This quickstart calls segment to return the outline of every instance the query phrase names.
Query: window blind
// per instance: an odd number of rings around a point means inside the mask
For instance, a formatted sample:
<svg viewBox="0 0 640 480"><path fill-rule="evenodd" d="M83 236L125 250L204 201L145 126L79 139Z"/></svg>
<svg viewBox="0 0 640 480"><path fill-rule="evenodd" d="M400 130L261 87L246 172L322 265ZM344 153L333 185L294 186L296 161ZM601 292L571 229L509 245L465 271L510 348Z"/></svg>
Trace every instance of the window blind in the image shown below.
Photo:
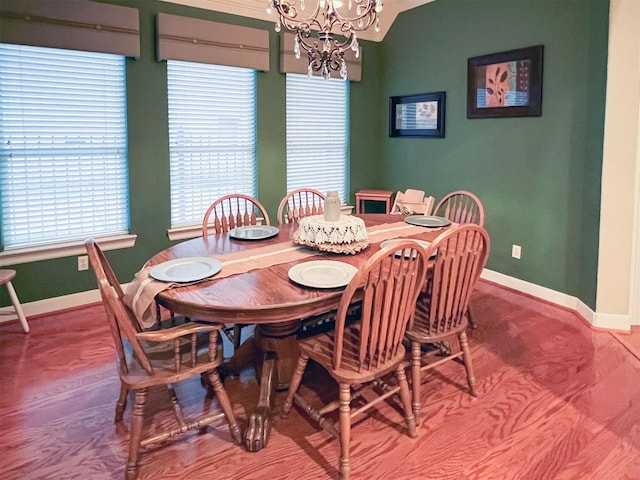
<svg viewBox="0 0 640 480"><path fill-rule="evenodd" d="M4 44L0 44L0 197L2 213L1 229L4 248L44 244L101 235L127 233L129 226L125 78L125 58L117 55Z"/></svg>
<svg viewBox="0 0 640 480"><path fill-rule="evenodd" d="M169 60L167 64L169 119L171 201L171 227L199 224L211 203L221 196L232 193L241 193L256 197L257 191L256 162L256 74L254 69Z"/></svg>
<svg viewBox="0 0 640 480"><path fill-rule="evenodd" d="M287 74L286 83L286 145L287 167L287 191L308 187L314 188L326 194L329 191L337 191L342 202L345 203L348 195L349 139L349 82L341 79L333 79L325 80L319 76L309 78L305 75Z"/></svg>

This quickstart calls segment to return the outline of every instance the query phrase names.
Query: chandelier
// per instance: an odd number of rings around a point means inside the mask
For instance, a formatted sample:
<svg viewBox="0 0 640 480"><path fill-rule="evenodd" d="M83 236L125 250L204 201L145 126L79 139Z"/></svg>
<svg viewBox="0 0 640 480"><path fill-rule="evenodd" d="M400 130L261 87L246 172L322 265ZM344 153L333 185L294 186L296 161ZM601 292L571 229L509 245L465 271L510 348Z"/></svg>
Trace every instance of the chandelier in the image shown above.
<svg viewBox="0 0 640 480"><path fill-rule="evenodd" d="M296 58L300 58L301 48L307 52L309 62L308 77L317 71L326 79L330 78L332 70L338 72L343 79L347 80L347 68L344 56L349 48L355 53L355 57L359 58L359 45L356 32L366 30L375 24L375 32L380 31L378 13L383 9L382 0L306 0L317 5L307 18L303 18L305 9L305 0L268 0L267 14L272 14L274 8L278 16L274 30L279 33L282 25L295 33L294 54ZM318 30L317 39L312 37L312 30ZM340 35L344 40L335 36Z"/></svg>

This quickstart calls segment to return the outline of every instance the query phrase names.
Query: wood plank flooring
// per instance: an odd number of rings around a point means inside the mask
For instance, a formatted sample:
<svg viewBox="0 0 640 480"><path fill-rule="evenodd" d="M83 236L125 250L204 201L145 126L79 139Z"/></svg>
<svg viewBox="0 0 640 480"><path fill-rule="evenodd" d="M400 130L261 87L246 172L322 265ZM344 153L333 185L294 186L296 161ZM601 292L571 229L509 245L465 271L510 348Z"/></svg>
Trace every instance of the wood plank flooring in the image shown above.
<svg viewBox="0 0 640 480"><path fill-rule="evenodd" d="M640 479L640 357L611 333L591 329L571 312L482 281L472 301L477 326L470 338L479 398L471 398L466 391L464 369L454 361L431 372L423 379L423 420L417 439L410 439L405 433L397 406L386 403L352 429L352 479L381 480L452 479L503 480L607 480ZM17 322L0 324L0 368L2 383L0 398L0 480L123 479L127 452L130 406L123 423L113 424L114 407L119 387L111 339L101 304L30 319L32 332L25 336ZM296 480L337 479L338 443L294 408L287 419L276 418L268 447L254 454L232 444L225 423L146 450L141 459L140 479ZM225 384L237 415L242 419L255 404L258 387L251 368L240 376L227 378ZM329 378L318 367L307 370L301 392L310 403L325 400L337 391ZM188 414L200 411L212 405L197 380L180 385L176 390ZM166 421L167 395L161 389L150 396L153 407L147 418L149 429ZM284 393L278 393L277 404L283 401Z"/></svg>

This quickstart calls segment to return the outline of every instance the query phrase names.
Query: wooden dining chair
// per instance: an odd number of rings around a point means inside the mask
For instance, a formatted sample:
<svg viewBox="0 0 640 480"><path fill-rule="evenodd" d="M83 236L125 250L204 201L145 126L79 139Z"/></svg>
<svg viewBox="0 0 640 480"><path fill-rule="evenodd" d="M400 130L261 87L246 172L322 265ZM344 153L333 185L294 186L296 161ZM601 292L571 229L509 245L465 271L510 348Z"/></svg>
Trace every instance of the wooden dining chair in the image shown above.
<svg viewBox="0 0 640 480"><path fill-rule="evenodd" d="M463 224L468 223L484 226L485 220L485 210L483 205L479 198L471 192L465 191L455 191L448 194L440 200L434 209L434 215L444 217L454 222Z"/></svg>
<svg viewBox="0 0 640 480"><path fill-rule="evenodd" d="M242 194L231 194L221 197L213 202L207 210L204 216L202 226L202 234L204 238L208 237L210 228L213 227L215 234L227 233L234 228L239 226L256 225L260 221L265 225L270 225L270 221L269 216L264 206L256 199L250 196ZM241 336L242 328L248 325L244 324L225 325L222 330L225 335L232 343L236 352L241 343Z"/></svg>
<svg viewBox="0 0 640 480"><path fill-rule="evenodd" d="M177 435L193 429L201 429L207 425L226 417L234 444L241 444L241 431L235 419L231 404L217 371L222 359L222 349L218 337L219 325L190 322L176 327L141 331L133 313L123 301L124 293L111 267L102 251L93 239L86 239L85 245L98 285L115 345L117 363L121 385L119 398L116 405L115 422L122 421L129 391L134 393L134 403L130 430L129 451L125 474L125 480L137 479L141 447L164 441ZM205 373L223 412L207 412L195 420L186 421L176 395L173 384ZM143 438L143 427L147 392L150 387L165 385L167 388L177 423L160 432L154 431L153 435Z"/></svg>
<svg viewBox="0 0 640 480"><path fill-rule="evenodd" d="M279 225L296 222L301 218L313 215L318 215L324 213L324 207L325 195L319 191L311 188L301 188L290 192L283 198L279 205L277 213L277 220Z"/></svg>
<svg viewBox="0 0 640 480"><path fill-rule="evenodd" d="M462 224L469 223L484 226L485 220L485 210L483 205L479 198L471 192L465 191L455 191L448 194L439 201L434 210L434 215L444 217L454 222ZM470 305L468 315L469 325L473 328L477 328Z"/></svg>
<svg viewBox="0 0 640 480"><path fill-rule="evenodd" d="M475 382L470 351L466 334L469 300L486 262L490 248L488 235L484 228L476 225L462 225L447 230L436 238L427 249L427 256L436 255L431 260L428 288L420 292L414 317L407 330L406 337L411 344L411 378L413 397L413 409L417 425L420 425L421 391L421 372L434 368L449 360L462 359L466 372L470 394L476 396ZM421 346L428 344L446 345L446 348L428 349L425 354ZM453 339L459 343L455 348L449 343ZM434 358L433 351L438 351L440 356Z"/></svg>
<svg viewBox="0 0 640 480"><path fill-rule="evenodd" d="M343 480L348 480L350 469L349 448L353 418L392 396L399 393L409 437L416 437L416 429L410 402L410 392L404 368L405 362L405 349L402 342L407 325L414 314L418 293L425 281L426 259L424 248L408 239L386 247L375 254L359 270L343 292L336 316L335 330L299 340L299 357L282 410L282 415L286 417L294 402L323 428L340 440L340 475ZM320 409L313 408L297 393L309 358L313 360L326 369L339 385L339 399ZM362 304L355 319L350 318L350 305L357 302ZM398 384L390 385L381 381L383 376L394 373ZM339 422L332 422L326 414L339 409ZM378 395L373 399L363 397L365 390ZM355 397L359 400L357 405L350 404ZM397 255L400 250L405 254Z"/></svg>
<svg viewBox="0 0 640 480"><path fill-rule="evenodd" d="M408 189L405 192L397 191L390 213L392 214L405 215L419 214L430 215L433 209L435 201L434 196L426 196L424 190Z"/></svg>
<svg viewBox="0 0 640 480"><path fill-rule="evenodd" d="M206 238L209 234L210 228L213 228L215 234L226 233L238 226L256 225L260 221L265 225L270 225L270 220L266 209L258 200L250 196L242 194L230 194L219 198L211 204L205 213L202 224L202 235Z"/></svg>

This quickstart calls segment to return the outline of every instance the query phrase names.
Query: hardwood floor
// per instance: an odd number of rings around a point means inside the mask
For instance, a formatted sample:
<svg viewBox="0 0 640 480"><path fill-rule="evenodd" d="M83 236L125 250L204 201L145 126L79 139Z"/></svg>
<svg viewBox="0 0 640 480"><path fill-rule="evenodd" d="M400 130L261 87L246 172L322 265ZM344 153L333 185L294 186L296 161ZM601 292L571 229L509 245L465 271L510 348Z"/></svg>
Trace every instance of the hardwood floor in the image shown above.
<svg viewBox="0 0 640 480"><path fill-rule="evenodd" d="M454 361L429 373L422 382L423 420L415 440L405 435L399 408L387 403L352 429L352 478L372 480L461 479L495 480L594 479L603 480L640 479L640 359L612 333L592 330L571 312L482 281L472 301L477 325L470 338L479 398L471 398L466 391L464 369ZM4 480L122 479L127 452L130 406L121 425L112 422L119 387L111 340L101 304L29 320L33 332L24 335L18 322L0 324L0 365L3 387L0 397L0 478ZM337 479L338 443L294 408L287 419L276 418L268 447L254 454L232 444L224 421L203 433L193 433L143 452L139 479L246 479ZM258 387L250 368L239 377L226 378L225 385L240 419L255 405ZM309 368L301 392L311 403L336 390L320 369ZM209 408L209 403L197 379L176 389L187 413ZM151 394L150 428L168 420L163 409L169 402L162 390ZM276 402L281 403L285 395L279 392Z"/></svg>

